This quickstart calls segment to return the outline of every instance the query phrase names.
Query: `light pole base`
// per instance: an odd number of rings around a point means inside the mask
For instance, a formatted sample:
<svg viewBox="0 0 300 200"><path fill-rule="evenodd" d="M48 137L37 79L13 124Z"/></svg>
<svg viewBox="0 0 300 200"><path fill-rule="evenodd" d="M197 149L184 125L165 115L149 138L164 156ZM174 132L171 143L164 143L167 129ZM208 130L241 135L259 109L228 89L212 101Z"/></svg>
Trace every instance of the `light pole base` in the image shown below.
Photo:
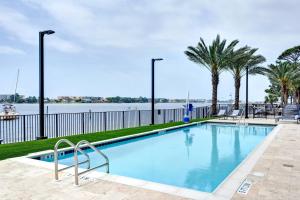
<svg viewBox="0 0 300 200"><path fill-rule="evenodd" d="M40 140L47 139L49 138L46 136L39 137L41 136L37 137L36 136L36 140Z"/></svg>

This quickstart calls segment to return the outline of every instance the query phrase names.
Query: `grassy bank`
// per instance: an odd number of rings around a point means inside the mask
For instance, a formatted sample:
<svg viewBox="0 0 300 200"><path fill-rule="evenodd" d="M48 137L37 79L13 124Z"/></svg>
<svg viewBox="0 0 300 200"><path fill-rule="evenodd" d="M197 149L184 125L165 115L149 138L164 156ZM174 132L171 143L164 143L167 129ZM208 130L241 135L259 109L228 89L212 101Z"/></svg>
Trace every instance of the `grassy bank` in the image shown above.
<svg viewBox="0 0 300 200"><path fill-rule="evenodd" d="M166 128L183 124L183 122L171 122L173 123L159 124L160 125L146 126L117 130L113 131L101 132L94 133L69 136L63 137L75 143L79 142L81 140L86 140L92 142L98 141L130 135L141 133L158 129ZM41 140L35 141L23 142L11 144L6 144L0 145L0 160L3 160L9 158L27 155L27 154L40 151L52 149L57 141L62 138L55 138L51 139ZM201 119L194 120L191 122L200 121L204 121L209 118ZM68 145L62 144L61 148L65 147Z"/></svg>

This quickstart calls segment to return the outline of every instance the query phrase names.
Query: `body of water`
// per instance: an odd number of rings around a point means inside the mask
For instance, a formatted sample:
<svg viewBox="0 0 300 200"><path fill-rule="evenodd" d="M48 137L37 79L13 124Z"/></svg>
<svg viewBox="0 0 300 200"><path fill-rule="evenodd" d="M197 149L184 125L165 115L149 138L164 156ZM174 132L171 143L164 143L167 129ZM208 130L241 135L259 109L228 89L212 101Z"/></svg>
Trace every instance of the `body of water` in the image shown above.
<svg viewBox="0 0 300 200"><path fill-rule="evenodd" d="M45 113L51 114L54 113L70 113L87 112L91 111L93 112L116 111L140 110L150 110L151 108L151 104L149 103L75 103L73 104L45 104ZM38 104L15 104L18 113L23 114L38 114L39 110ZM168 109L183 108L184 103L158 103L154 105L156 109ZM194 103L192 104L196 107L209 105L210 104L204 103Z"/></svg>

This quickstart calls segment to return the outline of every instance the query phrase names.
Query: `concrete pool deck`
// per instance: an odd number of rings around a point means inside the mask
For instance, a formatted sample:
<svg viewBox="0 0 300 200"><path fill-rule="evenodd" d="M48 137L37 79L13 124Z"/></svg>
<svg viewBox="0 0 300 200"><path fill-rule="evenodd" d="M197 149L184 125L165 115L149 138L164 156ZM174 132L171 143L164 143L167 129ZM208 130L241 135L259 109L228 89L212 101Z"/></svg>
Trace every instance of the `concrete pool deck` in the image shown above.
<svg viewBox="0 0 300 200"><path fill-rule="evenodd" d="M6 160L0 162L0 199L114 199L185 199L189 199L178 195L183 191L175 191L172 196L169 192L165 193L139 187L130 186L125 184L102 180L81 180L82 184L78 187L73 184L74 178L67 173L61 172L62 181L57 182L53 180L53 169L41 166L37 167L34 162L30 163L24 161L24 158L14 158ZM299 199L300 191L300 182L296 182L300 177L300 125L283 122L280 129L263 153L259 156L258 160L248 174L244 177L252 181L252 186L247 195L240 194L235 192L229 195L235 200L240 199ZM244 122L248 123L274 124L274 119L249 119ZM204 197L195 195L192 199L217 199L222 200L231 198L225 198L225 196L212 194ZM224 120L226 122L238 122L238 120ZM223 120L214 120L216 122L223 122ZM239 188L235 187L235 191Z"/></svg>
<svg viewBox="0 0 300 200"><path fill-rule="evenodd" d="M300 124L283 124L281 129L256 164L247 178L253 182L253 184L247 195L244 195L236 193L232 199L237 200L244 200L242 199L253 200L261 199L268 200L278 200L282 199L287 200L295 200L300 199L300 128Z"/></svg>
<svg viewBox="0 0 300 200"><path fill-rule="evenodd" d="M82 200L105 200L146 199L162 199L179 200L183 198L163 193L143 189L115 183L107 181L102 181L83 183L79 187L74 185L74 179L67 174L62 172L60 176L62 180L58 182L54 181L53 176L53 171L45 168L35 167L31 165L23 163L19 160L13 159L9 159L0 162L0 200L39 200L43 199L63 200L67 199ZM85 181L81 181L81 183Z"/></svg>

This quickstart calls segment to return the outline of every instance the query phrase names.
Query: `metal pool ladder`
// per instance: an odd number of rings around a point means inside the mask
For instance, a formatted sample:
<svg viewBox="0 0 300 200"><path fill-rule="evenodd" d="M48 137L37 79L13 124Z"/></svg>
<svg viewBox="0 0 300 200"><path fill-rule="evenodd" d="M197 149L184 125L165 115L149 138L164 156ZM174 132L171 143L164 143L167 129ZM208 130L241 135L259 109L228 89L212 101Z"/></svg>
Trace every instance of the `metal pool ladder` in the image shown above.
<svg viewBox="0 0 300 200"><path fill-rule="evenodd" d="M106 166L106 173L109 173L109 160L107 156L94 146L87 141L85 140L81 140L83 141L78 142L76 146L75 147L74 151L75 169L75 185L79 185L79 175L80 175L98 168ZM84 171L80 172L78 172L78 167L80 163L78 161L78 152L80 152L80 145L85 145L89 147L99 154L100 156L104 157L106 163L98 165L92 168L90 168Z"/></svg>
<svg viewBox="0 0 300 200"><path fill-rule="evenodd" d="M75 145L70 141L66 139L61 139L55 144L54 149L54 155L55 171L55 180L59 180L58 173L59 172L70 168L75 166L75 164L74 164L70 166L59 169L58 168L58 148L61 143L66 143L74 149L75 149ZM88 168L90 168L90 160L89 156L85 152L80 149L79 151L88 159L79 163L81 164L88 163Z"/></svg>
<svg viewBox="0 0 300 200"><path fill-rule="evenodd" d="M78 185L78 176L82 174L101 167L106 166L106 172L109 173L109 161L108 157L94 146L87 141L85 140L78 142L76 146L70 141L66 139L61 139L55 144L54 149L54 153L55 173L55 180L59 180L58 173L58 172L71 168L75 166L75 185ZM61 143L66 143L74 149L74 164L70 166L59 169L58 168L58 148ZM80 145L84 145L89 147L99 154L100 156L104 157L104 158L106 162L105 163L92 168L90 168L90 159L89 155L80 148ZM81 164L85 164L83 163L88 163L88 169L79 173L78 170L78 166ZM79 152L84 155L87 159L85 161L79 162L78 159L78 152Z"/></svg>

